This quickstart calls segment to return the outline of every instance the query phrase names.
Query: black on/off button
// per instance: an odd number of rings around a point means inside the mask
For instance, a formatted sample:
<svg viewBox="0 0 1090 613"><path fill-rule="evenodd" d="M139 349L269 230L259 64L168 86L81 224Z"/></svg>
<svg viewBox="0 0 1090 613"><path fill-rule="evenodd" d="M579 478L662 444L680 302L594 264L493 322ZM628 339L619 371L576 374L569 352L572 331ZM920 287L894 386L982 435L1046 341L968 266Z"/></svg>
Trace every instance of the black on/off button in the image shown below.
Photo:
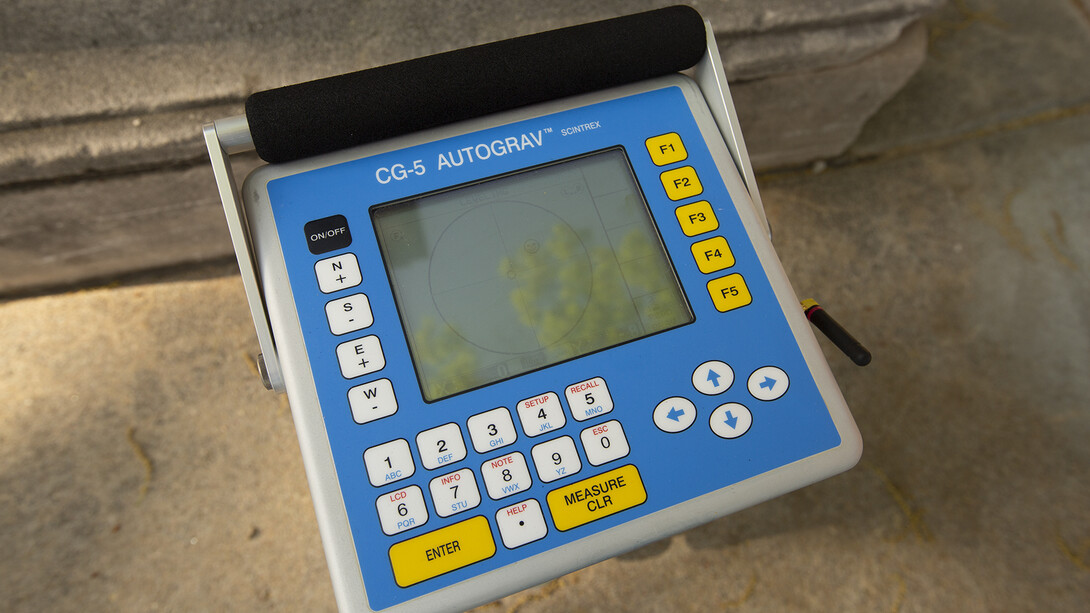
<svg viewBox="0 0 1090 613"><path fill-rule="evenodd" d="M341 214L307 222L304 226L309 251L316 255L347 247L351 244L352 240L346 218Z"/></svg>

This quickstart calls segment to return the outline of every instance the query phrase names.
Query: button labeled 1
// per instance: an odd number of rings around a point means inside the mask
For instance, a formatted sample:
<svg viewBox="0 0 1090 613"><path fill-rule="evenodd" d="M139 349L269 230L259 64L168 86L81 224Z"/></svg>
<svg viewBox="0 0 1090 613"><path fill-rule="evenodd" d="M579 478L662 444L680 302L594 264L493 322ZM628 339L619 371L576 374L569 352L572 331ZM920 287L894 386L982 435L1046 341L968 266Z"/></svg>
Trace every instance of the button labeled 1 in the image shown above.
<svg viewBox="0 0 1090 613"><path fill-rule="evenodd" d="M414 474L415 469L408 442L404 439L398 439L372 447L364 451L363 458L370 482L375 486L380 486L407 478Z"/></svg>

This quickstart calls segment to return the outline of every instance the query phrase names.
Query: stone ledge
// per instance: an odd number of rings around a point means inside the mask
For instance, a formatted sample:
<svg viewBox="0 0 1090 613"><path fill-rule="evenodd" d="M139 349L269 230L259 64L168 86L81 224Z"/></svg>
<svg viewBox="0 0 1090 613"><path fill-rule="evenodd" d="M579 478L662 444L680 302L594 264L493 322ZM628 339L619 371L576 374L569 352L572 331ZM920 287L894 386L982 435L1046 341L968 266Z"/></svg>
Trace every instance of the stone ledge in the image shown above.
<svg viewBox="0 0 1090 613"><path fill-rule="evenodd" d="M483 17L476 30L437 27L434 14L426 27L394 35L414 14L393 10L379 14L397 18L390 23L367 25L377 36L345 46L335 39L280 39L275 48L247 40L226 43L180 38L140 49L53 49L38 53L41 60L32 82L42 91L6 87L28 76L7 66L0 73L0 98L22 101L16 111L0 103L9 120L31 108L41 118L14 130L15 122L0 127L0 296L190 263L222 260L232 253L199 129L204 120L241 113L240 100L249 91L326 75L424 53L582 21L649 8L664 2L614 3L562 13L552 6L512 25L516 31L500 32L485 3L462 1ZM758 169L797 164L841 154L879 104L891 96L918 65L927 45L921 26L900 30L907 17L935 4L936 0L821 1L775 0L758 9L752 2L698 8L723 28L718 42L734 79L732 89L749 150ZM236 164L241 175L257 164L257 159L249 155ZM3 53L27 56L9 40L0 44ZM437 33L433 40L420 40L421 31ZM49 99L54 111L35 108Z"/></svg>
<svg viewBox="0 0 1090 613"><path fill-rule="evenodd" d="M100 13L61 15L35 9L34 20L18 2L0 7L0 77L0 185L138 168L154 163L193 159L201 154L201 142L195 128L204 120L235 112L250 92L478 43L653 8L670 2L647 0L633 3L614 0L587 5L550 5L513 15L488 2L463 0L437 14L431 2L368 5L366 13L354 5L333 8L320 19L306 10L289 20L282 17L292 5L285 1L274 5L281 10L254 16L226 2L214 3L197 16L166 2L149 2L137 13L124 12L115 0ZM776 0L770 2L694 3L714 25L730 79L750 79L849 64L892 44L906 24L937 5L941 0L825 0L815 2Z"/></svg>
<svg viewBox="0 0 1090 613"><path fill-rule="evenodd" d="M232 252L210 168L203 162L189 168L160 170L55 185L0 191L0 296L75 283L84 279L126 274L188 262L229 258ZM752 158L758 167L780 166L835 156L852 142L865 119L909 77L922 60L927 43L923 25L915 25L888 49L848 66L739 83L731 88ZM234 163L240 178L260 163L253 155L237 156Z"/></svg>

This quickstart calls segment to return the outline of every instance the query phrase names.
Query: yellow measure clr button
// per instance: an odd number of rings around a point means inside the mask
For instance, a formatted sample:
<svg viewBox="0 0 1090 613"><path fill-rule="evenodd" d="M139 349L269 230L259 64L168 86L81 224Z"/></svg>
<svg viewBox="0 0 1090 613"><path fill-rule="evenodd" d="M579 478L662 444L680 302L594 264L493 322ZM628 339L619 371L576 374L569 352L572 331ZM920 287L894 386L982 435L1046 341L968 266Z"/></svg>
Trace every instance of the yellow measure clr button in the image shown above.
<svg viewBox="0 0 1090 613"><path fill-rule="evenodd" d="M731 267L735 264L735 259L725 238L721 236L717 236L697 242L691 246L691 251L700 271L704 273L711 273Z"/></svg>
<svg viewBox="0 0 1090 613"><path fill-rule="evenodd" d="M721 312L725 312L748 305L752 302L752 297L741 274L736 273L710 281L707 285L708 290L716 309Z"/></svg>
<svg viewBox="0 0 1090 613"><path fill-rule="evenodd" d="M678 207L674 212L685 235L690 237L718 229L718 221L710 204L708 201L700 201Z"/></svg>
<svg viewBox="0 0 1090 613"><path fill-rule="evenodd" d="M627 465L608 472L569 485L552 491L547 496L547 502L555 524L558 530L566 531L639 505L646 501L647 497L640 475L634 465Z"/></svg>
<svg viewBox="0 0 1090 613"><path fill-rule="evenodd" d="M407 587L491 557L496 553L496 546L487 519L482 516L478 516L413 538L393 545L388 552L396 583L401 587Z"/></svg>
<svg viewBox="0 0 1090 613"><path fill-rule="evenodd" d="M702 186L695 170L692 166L685 166L660 173L660 179L668 197L675 201L699 195L703 190Z"/></svg>
<svg viewBox="0 0 1090 613"><path fill-rule="evenodd" d="M687 153L679 135L676 133L668 133L647 139L645 142L646 147L654 164L660 166L667 165L687 159Z"/></svg>

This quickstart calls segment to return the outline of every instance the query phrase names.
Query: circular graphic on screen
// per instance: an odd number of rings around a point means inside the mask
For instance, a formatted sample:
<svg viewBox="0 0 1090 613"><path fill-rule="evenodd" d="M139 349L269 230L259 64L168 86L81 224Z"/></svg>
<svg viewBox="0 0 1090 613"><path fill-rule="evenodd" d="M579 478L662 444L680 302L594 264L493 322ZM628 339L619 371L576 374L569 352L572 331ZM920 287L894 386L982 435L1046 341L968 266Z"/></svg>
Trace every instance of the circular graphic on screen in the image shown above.
<svg viewBox="0 0 1090 613"><path fill-rule="evenodd" d="M455 218L443 231L436 242L429 262L429 284L435 307L446 324L464 340L483 349L497 353L518 354L538 351L563 340L579 323L590 301L593 282L591 258L577 232L560 217L542 207L522 202L492 202L474 207Z"/></svg>

